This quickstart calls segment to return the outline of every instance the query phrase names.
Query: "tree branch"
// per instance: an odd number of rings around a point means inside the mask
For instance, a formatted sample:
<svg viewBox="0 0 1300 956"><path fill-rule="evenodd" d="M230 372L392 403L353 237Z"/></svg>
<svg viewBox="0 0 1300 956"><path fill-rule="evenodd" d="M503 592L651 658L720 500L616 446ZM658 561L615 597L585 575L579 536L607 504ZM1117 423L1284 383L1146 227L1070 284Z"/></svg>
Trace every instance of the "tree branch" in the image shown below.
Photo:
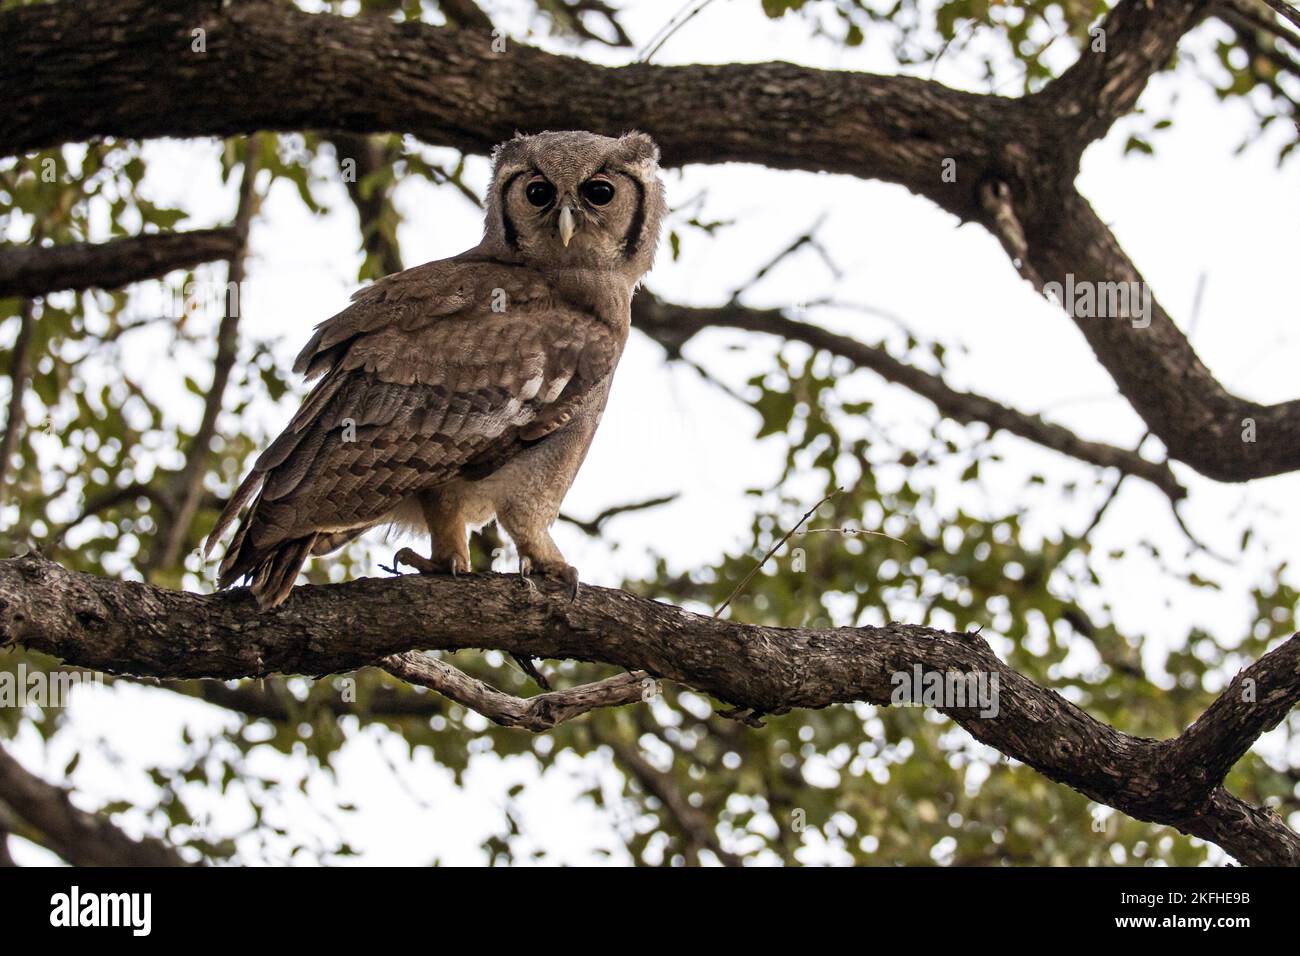
<svg viewBox="0 0 1300 956"><path fill-rule="evenodd" d="M505 52L494 52L488 33L375 18L311 14L271 0L250 0L222 6L199 0L162 5L146 0L87 0L76 5L34 5L0 12L0 97L9 107L0 118L0 152L19 152L97 136L228 136L264 130L339 129L356 133L404 131L436 144L482 154L520 129L579 128L617 134L635 126L655 135L667 163L757 161L776 168L819 168L903 183L949 208L977 208L970 190L1000 141L1033 141L1028 112L1019 101L967 93L915 78L815 70L783 63L666 67L639 64L613 69L510 42ZM960 157L964 183L956 189L939 178L946 157ZM319 83L320 76L367 76L367 84ZM21 63L42 62L42 82L35 85ZM205 52L191 52L196 28L204 30Z"/></svg>
<svg viewBox="0 0 1300 956"><path fill-rule="evenodd" d="M725 867L743 867L743 859L722 847L710 820L684 797L672 775L662 772L647 760L635 745L611 736L599 735L600 741L611 748L616 759L647 794L656 798L689 841L697 846L710 850Z"/></svg>
<svg viewBox="0 0 1300 956"><path fill-rule="evenodd" d="M550 691L526 699L507 694L428 654L417 652L409 652L390 656L380 661L379 666L394 676L413 684L429 688L502 726L518 728L540 733L597 708L624 705L644 700L654 685L653 678L642 672L632 672L562 690Z"/></svg>
<svg viewBox="0 0 1300 956"><path fill-rule="evenodd" d="M961 423L982 421L994 431L1003 430L1080 460L1149 481L1175 502L1187 495L1166 463L1152 462L1125 448L1082 439L1066 427L1045 421L1039 415L1022 412L980 395L956 390L934 375L893 357L885 350L798 320L790 319L779 309L754 309L735 303L713 308L688 307L667 303L642 289L633 302L633 324L675 354L694 334L711 327L729 327L773 335L792 341L798 341L842 357L916 393L934 404L941 413Z"/></svg>
<svg viewBox="0 0 1300 956"><path fill-rule="evenodd" d="M1300 27L1300 12L1293 6L1283 0L1262 0L1272 9L1281 16L1297 27Z"/></svg>
<svg viewBox="0 0 1300 956"><path fill-rule="evenodd" d="M265 129L343 129L358 133L401 130L435 143L481 153L519 129L578 128L614 133L636 126L655 135L667 163L743 161L781 169L825 170L902 184L964 220L979 221L997 233L995 217L980 199L989 180L1003 184L1025 236L1023 264L1047 282L1073 275L1097 283L1142 279L1072 185L1081 148L1133 104L1148 76L1169 61L1181 35L1207 13L1210 0L1123 0L1106 20L1107 54L1088 54L1043 93L1018 100L960 92L923 79L815 70L783 63L659 67L642 64L609 68L513 44L498 54L481 31L309 13L265 0L218 6L196 0L166 6L137 0L89 0L81 4L36 4L0 12L0 98L10 107L0 118L0 151L32 149L104 134L134 137L228 135ZM1230 395L1207 371L1167 315L1157 307L1151 330L1135 330L1122 320L1080 321L1100 360L1172 456L1217 480L1242 481L1300 468L1300 401L1264 407ZM1261 440L1249 446L1225 441L1246 417L1256 420ZM317 76L368 76L368 85L319 83ZM191 52L192 30L205 30L206 52ZM42 84L32 84L25 62L42 62ZM941 173L952 162L958 172L955 182Z"/></svg>
<svg viewBox="0 0 1300 956"><path fill-rule="evenodd" d="M982 742L1091 798L1134 816L1216 842L1244 864L1300 864L1300 837L1269 813L1252 807L1222 790L1224 767L1300 699L1300 636L1263 656L1240 677L1256 681L1257 702L1241 701L1237 680L1191 729L1170 741L1133 737L1101 723L1055 692L1037 685L1002 662L981 637L904 624L838 629L776 628L717 620L614 590L586 585L571 603L563 586L544 583L531 593L512 575L471 575L450 579L416 576L296 588L284 605L260 615L245 589L200 596L70 571L35 554L0 562L0 644L17 643L77 666L163 678L259 676L272 673L322 674L354 669L416 648L452 650L485 646L528 657L598 661L676 681L760 715L855 701L889 705L897 687L892 675L923 673L973 675L998 688L996 714L971 700L950 700L938 708Z"/></svg>
<svg viewBox="0 0 1300 956"><path fill-rule="evenodd" d="M1075 322L1128 401L1173 457L1218 481L1236 482L1290 472L1300 468L1300 399L1266 406L1228 393L1206 366L1152 292L1148 313L1140 323L1123 317L1074 316ZM1027 259L1044 281L1098 289L1119 282L1150 293L1150 287L1086 199L1072 192L1036 202L1023 192L1015 197L1017 211L1025 226L1028 243Z"/></svg>
<svg viewBox="0 0 1300 956"><path fill-rule="evenodd" d="M202 263L229 258L237 247L239 239L230 227L178 232L149 234L120 238L101 243L80 243L50 246L0 247L0 298L12 296L35 296L66 289L79 290L93 287L113 289L135 282L160 277L173 270L191 268Z"/></svg>
<svg viewBox="0 0 1300 956"><path fill-rule="evenodd" d="M372 185L366 190L367 179L393 163L393 157L385 154L384 146L373 137L338 131L331 137L339 164L350 158L355 163L355 175L344 180L351 201L357 211L363 248L368 257L373 257L379 264L384 274L400 272L404 269L399 248L382 230L381 221L385 210L391 203L389 191Z"/></svg>
<svg viewBox="0 0 1300 956"><path fill-rule="evenodd" d="M1103 137L1116 120L1132 111L1151 76L1169 64L1182 37L1211 12L1215 0L1123 0L1114 6L1101 24L1100 44L1095 33L1091 43L1084 45L1076 62L1039 95L1057 121L1062 145L1072 156L1072 167L1088 144Z"/></svg>
<svg viewBox="0 0 1300 956"><path fill-rule="evenodd" d="M127 835L107 819L75 808L66 790L48 783L24 769L9 753L5 747L0 746L0 800L15 814L40 833L48 847L75 866L184 866L189 865L168 844L156 839L137 840Z"/></svg>

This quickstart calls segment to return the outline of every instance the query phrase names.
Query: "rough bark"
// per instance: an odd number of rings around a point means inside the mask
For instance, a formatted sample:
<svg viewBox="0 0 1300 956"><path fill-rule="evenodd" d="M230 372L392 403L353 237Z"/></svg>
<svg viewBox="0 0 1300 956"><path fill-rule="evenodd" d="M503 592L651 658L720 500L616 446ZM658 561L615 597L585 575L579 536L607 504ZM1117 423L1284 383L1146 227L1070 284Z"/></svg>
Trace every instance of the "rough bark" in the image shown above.
<svg viewBox="0 0 1300 956"><path fill-rule="evenodd" d="M505 53L494 53L486 32L303 13L288 5L252 0L222 7L197 0L166 6L137 0L92 0L78 4L38 4L0 13L0 97L9 107L0 120L0 151L21 151L108 134L128 137L229 135L264 130L329 129L361 133L403 130L435 143L481 153L519 129L579 127L614 133L636 126L655 135L669 164L740 161L782 169L822 170L899 183L961 218L999 229L979 195L991 183L1006 189L1024 240L1020 267L1045 281L1144 281L1072 183L1082 151L1134 105L1149 76L1171 60L1181 36L1211 10L1210 0L1125 0L1105 19L1106 53L1085 50L1074 67L1039 95L1018 99L966 93L916 78L816 70L784 63L667 67L640 64L609 68L511 43ZM1158 303L1149 329L1138 329L1122 319L1075 319L1120 389L1174 457L1219 481L1241 481L1300 469L1300 400L1265 407L1232 395L1214 378ZM1240 441L1244 419L1256 422L1258 441ZM319 82L328 76L365 76L365 84ZM191 52L195 29L205 30L206 53ZM946 160L956 161L957 182L943 182Z"/></svg>
<svg viewBox="0 0 1300 956"><path fill-rule="evenodd" d="M1216 843L1243 863L1300 865L1300 838L1271 812L1250 806L1222 789L1225 772L1259 735L1280 721L1300 697L1300 638L1292 638L1239 674L1203 716L1178 738L1162 741L1125 735L1005 665L979 635L951 633L914 625L827 629L762 627L715 619L618 591L584 585L576 601L568 601L560 584L529 590L512 575L364 579L341 585L298 587L282 606L260 615L245 589L201 596L69 571L37 555L0 561L0 646L13 642L83 668L161 678L237 678L277 673L319 675L354 669L414 650L492 648L527 657L600 661L684 684L745 710L748 717L855 701L888 706L897 687L892 675L914 671L984 675L998 680L998 711L992 716L974 704L938 708L977 739L1092 798L1142 820L1165 824Z"/></svg>

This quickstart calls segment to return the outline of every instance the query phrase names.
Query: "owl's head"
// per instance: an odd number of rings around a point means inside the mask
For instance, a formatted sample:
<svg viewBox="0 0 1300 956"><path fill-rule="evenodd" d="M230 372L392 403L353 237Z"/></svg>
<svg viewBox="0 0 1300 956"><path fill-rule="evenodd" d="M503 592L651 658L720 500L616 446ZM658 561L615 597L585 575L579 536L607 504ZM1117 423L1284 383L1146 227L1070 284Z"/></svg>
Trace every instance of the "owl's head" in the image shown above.
<svg viewBox="0 0 1300 956"><path fill-rule="evenodd" d="M652 265L665 210L664 189L658 175L658 149L649 136L635 131L616 138L580 131L519 135L497 147L493 154L493 175L487 203L485 241L502 247L536 268L571 267L593 268L625 274L635 283Z"/></svg>

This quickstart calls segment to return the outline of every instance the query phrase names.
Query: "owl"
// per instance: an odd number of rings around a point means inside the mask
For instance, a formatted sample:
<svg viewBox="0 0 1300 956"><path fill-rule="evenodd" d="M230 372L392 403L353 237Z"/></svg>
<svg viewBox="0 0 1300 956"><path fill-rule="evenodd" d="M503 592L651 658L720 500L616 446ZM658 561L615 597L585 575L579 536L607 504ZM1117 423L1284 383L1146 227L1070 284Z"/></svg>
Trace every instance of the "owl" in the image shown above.
<svg viewBox="0 0 1300 956"><path fill-rule="evenodd" d="M286 599L306 558L330 553L374 526L386 525L430 537L428 557L403 547L394 562L426 574L469 572L468 532L495 519L517 548L521 573L558 577L576 596L578 576L559 551L549 531L594 437L629 330L631 297L653 261L666 208L656 146L647 135L635 132L614 138L573 130L515 137L494 149L483 241L462 254L388 276L357 292L348 308L318 325L293 366L309 380L319 379L284 432L267 447L225 507L205 545L205 556L248 506L218 569L221 587L245 580L263 610Z"/></svg>

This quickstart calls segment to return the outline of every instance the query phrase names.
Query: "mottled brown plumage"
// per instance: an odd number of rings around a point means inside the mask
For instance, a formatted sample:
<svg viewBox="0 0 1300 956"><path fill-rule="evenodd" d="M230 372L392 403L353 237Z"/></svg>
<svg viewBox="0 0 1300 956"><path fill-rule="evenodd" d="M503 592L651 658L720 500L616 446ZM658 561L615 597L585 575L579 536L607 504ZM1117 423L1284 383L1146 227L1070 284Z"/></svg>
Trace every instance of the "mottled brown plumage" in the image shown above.
<svg viewBox="0 0 1300 956"><path fill-rule="evenodd" d="M579 131L516 137L496 150L483 242L466 253L389 276L358 292L349 308L321 324L296 360L295 371L320 379L284 432L262 454L221 515L206 545L206 551L249 506L219 568L222 587L246 578L263 608L283 602L308 556L328 553L375 525L427 528L433 552L427 559L403 548L396 560L426 572L469 570L467 529L495 518L516 544L523 569L558 575L576 587L577 577L548 534L594 434L629 330L631 295L653 260L664 204L654 144L643 133L610 138Z"/></svg>

